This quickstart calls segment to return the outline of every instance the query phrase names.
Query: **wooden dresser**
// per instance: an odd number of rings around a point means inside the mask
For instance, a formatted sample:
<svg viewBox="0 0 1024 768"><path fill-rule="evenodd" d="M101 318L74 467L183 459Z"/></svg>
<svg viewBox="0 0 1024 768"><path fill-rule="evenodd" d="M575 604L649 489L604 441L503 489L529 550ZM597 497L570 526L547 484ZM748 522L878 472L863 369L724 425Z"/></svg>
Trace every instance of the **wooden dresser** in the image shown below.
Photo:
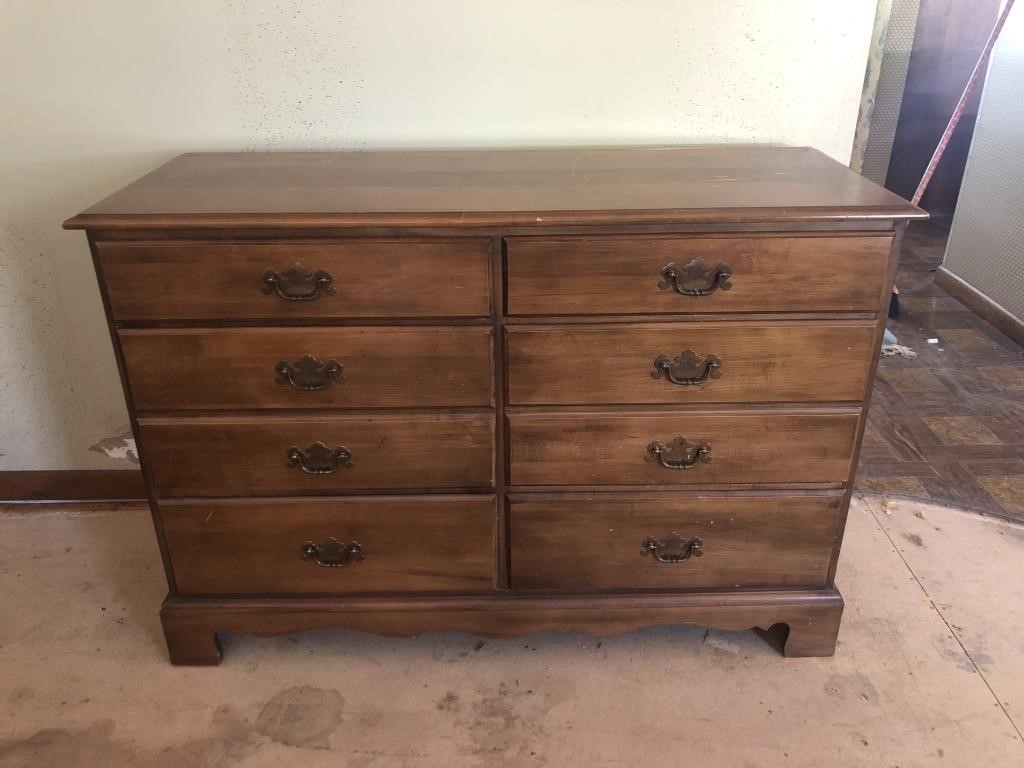
<svg viewBox="0 0 1024 768"><path fill-rule="evenodd" d="M271 635L337 625L395 636L448 629L508 637L553 627L608 634L644 625L684 622L726 629L760 628L790 656L833 654L843 605L834 577L902 229L924 213L812 149L767 147L588 149L584 150L185 154L65 223L88 234L142 462L169 589L161 614L172 663L213 664L221 660L217 631Z"/></svg>

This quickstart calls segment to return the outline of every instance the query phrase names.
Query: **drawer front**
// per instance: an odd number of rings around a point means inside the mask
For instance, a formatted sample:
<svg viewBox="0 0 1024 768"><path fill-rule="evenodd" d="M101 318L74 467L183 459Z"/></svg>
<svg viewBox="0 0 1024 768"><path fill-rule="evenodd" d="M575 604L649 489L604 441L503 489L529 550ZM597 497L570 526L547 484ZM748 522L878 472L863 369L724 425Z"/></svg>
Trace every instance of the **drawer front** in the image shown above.
<svg viewBox="0 0 1024 768"><path fill-rule="evenodd" d="M177 418L139 419L142 449L157 495L164 497L196 497L314 495L381 489L481 489L493 486L493 418L488 415L443 415L306 416Z"/></svg>
<svg viewBox="0 0 1024 768"><path fill-rule="evenodd" d="M624 498L592 497L580 500L543 500L515 501L511 505L511 550L512 588L525 590L684 589L755 587L820 587L825 585L837 528L840 496L705 497L676 495L672 498Z"/></svg>
<svg viewBox="0 0 1024 768"><path fill-rule="evenodd" d="M443 591L484 591L493 587L495 516L493 496L476 497L399 498L259 501L236 500L161 504L160 510L178 591L187 594L416 592Z"/></svg>
<svg viewBox="0 0 1024 768"><path fill-rule="evenodd" d="M481 327L301 328L122 330L119 334L135 406L141 410L174 409L317 408L491 406L491 329Z"/></svg>
<svg viewBox="0 0 1024 768"><path fill-rule="evenodd" d="M96 246L114 320L166 320L414 317L469 317L490 315L489 240L473 239L438 241L352 240L329 243L142 244L103 242ZM288 272L293 264L301 264L300 270Z"/></svg>
<svg viewBox="0 0 1024 768"><path fill-rule="evenodd" d="M847 481L858 418L857 412L814 413L694 411L690 412L635 413L515 414L510 416L510 484L526 486L656 485L669 484L837 483Z"/></svg>
<svg viewBox="0 0 1024 768"><path fill-rule="evenodd" d="M694 237L610 236L606 237L509 238L507 242L507 313L516 315L639 314L743 312L852 311L879 310L892 236L808 237Z"/></svg>
<svg viewBox="0 0 1024 768"><path fill-rule="evenodd" d="M874 322L837 322L773 323L688 323L611 326L512 326L507 329L509 396L511 404L664 404L753 402L860 401L865 396L874 349Z"/></svg>

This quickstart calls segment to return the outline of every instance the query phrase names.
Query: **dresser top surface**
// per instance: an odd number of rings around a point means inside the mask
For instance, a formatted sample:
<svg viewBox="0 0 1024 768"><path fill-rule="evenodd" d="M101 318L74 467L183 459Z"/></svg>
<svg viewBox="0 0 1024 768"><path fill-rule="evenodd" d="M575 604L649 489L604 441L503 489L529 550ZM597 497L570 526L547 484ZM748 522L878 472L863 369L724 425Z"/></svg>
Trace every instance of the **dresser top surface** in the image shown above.
<svg viewBox="0 0 1024 768"><path fill-rule="evenodd" d="M757 145L573 149L193 153L181 155L64 223L70 229L141 228L395 226L509 227L635 224L709 224L757 221L796 222L913 219L927 216L921 210L814 149Z"/></svg>

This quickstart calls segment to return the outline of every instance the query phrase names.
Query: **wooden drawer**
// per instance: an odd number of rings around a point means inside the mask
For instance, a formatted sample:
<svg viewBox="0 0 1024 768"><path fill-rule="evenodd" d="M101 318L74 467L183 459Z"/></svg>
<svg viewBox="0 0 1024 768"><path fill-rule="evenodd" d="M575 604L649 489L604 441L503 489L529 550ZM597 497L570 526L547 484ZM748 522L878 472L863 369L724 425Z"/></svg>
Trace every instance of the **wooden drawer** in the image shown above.
<svg viewBox="0 0 1024 768"><path fill-rule="evenodd" d="M639 412L517 413L510 416L510 483L515 486L576 486L692 484L830 483L847 481L859 412L851 409L812 413L793 411L682 411ZM706 462L697 457L702 441L709 446ZM674 465L693 463L691 468L668 468L661 461ZM664 451L656 456L654 443L660 443Z"/></svg>
<svg viewBox="0 0 1024 768"><path fill-rule="evenodd" d="M670 497L618 497L596 496L571 500L523 500L511 502L511 548L512 588L525 590L684 589L755 587L820 587L825 584L838 522L840 496L813 496L707 497L677 494Z"/></svg>
<svg viewBox="0 0 1024 768"><path fill-rule="evenodd" d="M452 240L349 240L334 242L219 243L136 243L102 242L96 246L114 320L176 320L411 317L458 317L485 316L490 314L489 240L475 238ZM312 276L322 270L331 278L328 286L318 285L313 278L288 283L287 269L299 262L302 274ZM276 272L280 279L276 287L266 283L267 272ZM306 296L306 300L287 300L278 295L278 289L292 296Z"/></svg>
<svg viewBox="0 0 1024 768"><path fill-rule="evenodd" d="M870 367L875 355L873 321L788 323L696 323L609 325L510 326L506 329L510 404L662 404L754 402L861 401L866 393Z"/></svg>
<svg viewBox="0 0 1024 768"><path fill-rule="evenodd" d="M416 327L204 329L122 330L119 334L133 399L138 410L177 409L314 408L492 406L490 328L467 327Z"/></svg>
<svg viewBox="0 0 1024 768"><path fill-rule="evenodd" d="M493 497L442 496L260 501L238 500L160 504L160 511L178 591L185 594L314 593L481 591L492 588L494 567L495 514ZM348 564L332 567L317 565L321 561ZM313 544L318 550L303 552L306 544ZM343 545L331 549L331 538ZM358 551L350 549L352 542L358 543Z"/></svg>
<svg viewBox="0 0 1024 768"><path fill-rule="evenodd" d="M493 486L493 418L489 415L443 415L302 416L151 418L139 419L142 448L157 495L164 497L187 497L319 495L378 489L481 489ZM349 453L350 461L332 452L343 448ZM322 442L329 451L318 451L313 446ZM302 466L325 472L306 472Z"/></svg>
<svg viewBox="0 0 1024 768"><path fill-rule="evenodd" d="M690 237L668 236L521 237L507 239L507 312L512 315L639 314L740 312L877 311L880 307L891 242L891 235L835 237ZM673 264L682 290L710 291L705 295L683 295L675 290L672 279L662 273ZM715 271L726 264L731 278Z"/></svg>

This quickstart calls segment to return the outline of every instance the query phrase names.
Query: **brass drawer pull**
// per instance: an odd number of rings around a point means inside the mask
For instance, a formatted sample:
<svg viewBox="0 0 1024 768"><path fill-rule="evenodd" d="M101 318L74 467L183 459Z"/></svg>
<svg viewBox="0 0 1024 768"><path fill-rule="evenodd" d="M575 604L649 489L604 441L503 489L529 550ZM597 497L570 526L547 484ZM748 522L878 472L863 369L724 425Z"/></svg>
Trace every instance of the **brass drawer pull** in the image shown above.
<svg viewBox="0 0 1024 768"><path fill-rule="evenodd" d="M685 349L679 356L672 358L666 355L660 355L653 362L654 370L651 374L651 378L658 379L663 377L673 384L683 386L700 384L710 379L721 378L721 359L715 355L700 356L690 349Z"/></svg>
<svg viewBox="0 0 1024 768"><path fill-rule="evenodd" d="M301 546L301 552L303 560L313 560L318 566L327 567L343 567L360 560L364 559L363 549L359 543L355 541L349 543L340 541L333 537L329 538L318 546L309 540Z"/></svg>
<svg viewBox="0 0 1024 768"><path fill-rule="evenodd" d="M665 266L661 272L662 280L658 284L659 289L664 290L672 287L677 293L688 296L706 296L714 293L716 289L728 290L732 287L730 281L733 275L731 268L727 263L720 263L712 269L702 258L698 256L680 269L674 262Z"/></svg>
<svg viewBox="0 0 1024 768"><path fill-rule="evenodd" d="M703 540L696 537L686 539L676 532L672 532L659 540L652 537L646 538L642 544L642 555L651 554L658 562L675 564L687 561L692 557L703 557Z"/></svg>
<svg viewBox="0 0 1024 768"><path fill-rule="evenodd" d="M318 441L310 445L305 451L295 447L289 448L286 455L288 466L294 467L298 466L305 472L311 474L331 474L338 470L341 466L350 467L352 463L352 454L346 447L340 447L333 449L329 448L322 442Z"/></svg>
<svg viewBox="0 0 1024 768"><path fill-rule="evenodd" d="M698 463L710 461L711 445L705 441L691 442L680 436L672 440L667 446L659 441L654 441L647 446L648 457L655 460L664 468L676 470L684 470L696 467Z"/></svg>
<svg viewBox="0 0 1024 768"><path fill-rule="evenodd" d="M334 358L323 363L311 355L307 354L290 364L285 360L279 361L275 366L276 380L278 384L289 385L298 390L307 391L314 391L326 389L331 383L344 381L343 370L343 365Z"/></svg>
<svg viewBox="0 0 1024 768"><path fill-rule="evenodd" d="M328 272L322 269L311 272L307 272L297 261L282 273L272 270L268 270L262 275L263 292L269 295L276 292L279 297L288 301L302 302L315 300L322 295L330 295L335 293L335 289L332 284L333 276Z"/></svg>

